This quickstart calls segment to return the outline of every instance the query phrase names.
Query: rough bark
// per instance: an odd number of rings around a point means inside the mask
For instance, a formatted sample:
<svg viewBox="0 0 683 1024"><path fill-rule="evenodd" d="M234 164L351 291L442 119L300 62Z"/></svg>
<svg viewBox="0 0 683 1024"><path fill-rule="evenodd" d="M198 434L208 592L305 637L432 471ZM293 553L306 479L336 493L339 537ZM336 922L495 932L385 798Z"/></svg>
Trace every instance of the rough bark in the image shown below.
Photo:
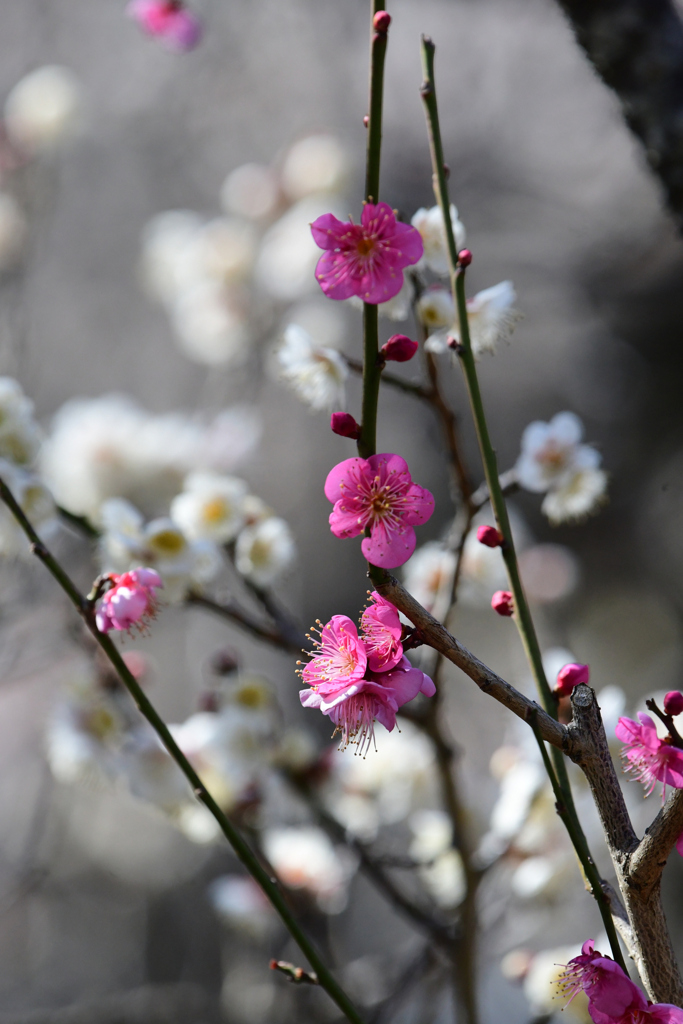
<svg viewBox="0 0 683 1024"><path fill-rule="evenodd" d="M557 0L572 24L578 40L604 82L614 90L619 98L627 124L644 145L646 159L663 184L668 204L679 226L683 229L683 24L673 0Z"/></svg>

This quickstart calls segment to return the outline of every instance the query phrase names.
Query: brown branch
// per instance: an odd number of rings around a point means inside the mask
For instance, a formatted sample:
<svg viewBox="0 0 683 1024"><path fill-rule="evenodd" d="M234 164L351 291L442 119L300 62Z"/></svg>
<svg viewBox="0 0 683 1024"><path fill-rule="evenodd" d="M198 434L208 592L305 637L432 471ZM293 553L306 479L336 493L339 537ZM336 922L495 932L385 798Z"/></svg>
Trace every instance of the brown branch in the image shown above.
<svg viewBox="0 0 683 1024"><path fill-rule="evenodd" d="M676 837L675 828L680 833L683 816L683 800L671 798L651 827L649 834L640 844L633 829L609 750L598 704L593 689L581 684L572 692L573 721L567 730L580 741L571 748L571 756L586 774L598 811L631 927L630 952L635 961L649 996L653 1001L683 1005L683 986L671 942L661 900L661 872L660 855L670 839L669 851ZM639 877L634 877L631 865L634 857Z"/></svg>
<svg viewBox="0 0 683 1024"><path fill-rule="evenodd" d="M663 184L668 204L680 228L683 224L683 25L673 0L557 0L569 19L579 42L605 83L616 92L621 102L623 114L630 128L644 146L646 159Z"/></svg>
<svg viewBox="0 0 683 1024"><path fill-rule="evenodd" d="M542 738L568 754L577 753L572 747L579 741L570 735L567 728L551 717L536 704L499 676L473 655L412 597L399 581L385 573L384 580L375 582L376 589L408 618L419 631L424 643L431 646L468 675L481 690L494 698L527 723L535 720Z"/></svg>
<svg viewBox="0 0 683 1024"><path fill-rule="evenodd" d="M305 636L301 636L300 641L289 634L285 634L281 628L261 623L251 617L234 603L224 604L197 592L189 592L186 598L186 604L206 609L238 626L258 639L265 641L290 653L300 654L306 643Z"/></svg>

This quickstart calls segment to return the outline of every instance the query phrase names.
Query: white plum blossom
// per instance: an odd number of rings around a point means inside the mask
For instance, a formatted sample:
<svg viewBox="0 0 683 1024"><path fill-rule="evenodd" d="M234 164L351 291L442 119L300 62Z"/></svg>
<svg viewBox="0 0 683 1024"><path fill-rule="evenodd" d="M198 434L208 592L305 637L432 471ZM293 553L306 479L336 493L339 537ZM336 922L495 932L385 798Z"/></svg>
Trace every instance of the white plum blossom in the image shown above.
<svg viewBox="0 0 683 1024"><path fill-rule="evenodd" d="M237 539L235 554L235 563L238 571L256 586L262 588L270 587L294 561L296 550L294 541L288 524L281 518L271 516L243 529Z"/></svg>
<svg viewBox="0 0 683 1024"><path fill-rule="evenodd" d="M40 478L32 471L16 465L0 457L0 476L11 492L31 524L43 539L48 539L57 532L59 525L54 499ZM0 555L31 558L29 542L24 532L7 506L3 502L0 506Z"/></svg>
<svg viewBox="0 0 683 1024"><path fill-rule="evenodd" d="M468 324L473 355L478 358L485 353L494 353L500 341L508 339L521 315L514 307L516 295L512 282L504 281L478 293L467 301ZM436 353L441 353L447 351L449 339L459 341L459 327L456 318L449 327L431 334L426 344L427 350Z"/></svg>
<svg viewBox="0 0 683 1024"><path fill-rule="evenodd" d="M342 355L334 349L316 345L310 335L300 325L292 323L284 330L282 342L277 350L276 356L281 378L288 383L299 397L315 411L328 410L344 407L345 385L349 372L347 364Z"/></svg>
<svg viewBox="0 0 683 1024"><path fill-rule="evenodd" d="M458 850L453 847L452 823L445 811L422 809L411 814L409 824L414 837L409 848L409 855L420 864L418 872L420 878L437 905L443 908L454 908L461 903L466 891L466 883L462 858Z"/></svg>
<svg viewBox="0 0 683 1024"><path fill-rule="evenodd" d="M12 142L21 150L31 155L49 152L74 133L82 116L82 89L76 77L68 68L56 65L48 65L37 69L25 76L12 89L5 100L4 119L8 134Z"/></svg>
<svg viewBox="0 0 683 1024"><path fill-rule="evenodd" d="M25 217L15 198L7 192L0 192L0 270L5 270L15 265L20 254L26 237L27 227Z"/></svg>
<svg viewBox="0 0 683 1024"><path fill-rule="evenodd" d="M202 228L202 219L194 212L187 210L172 210L158 214L146 224L142 237L141 272L143 284L151 297L162 303L171 303L183 289L199 280L201 271L197 259L198 246L197 241Z"/></svg>
<svg viewBox="0 0 683 1024"><path fill-rule="evenodd" d="M440 285L434 285L426 288L416 303L418 317L429 335L444 329L451 328L455 321L455 308L450 289ZM433 344L430 338L425 346L429 352L433 349ZM437 343L438 351L443 351L439 335Z"/></svg>
<svg viewBox="0 0 683 1024"><path fill-rule="evenodd" d="M437 541L430 541L418 548L404 569L404 583L406 588L420 604L441 621L450 604L452 581L456 563L456 554Z"/></svg>
<svg viewBox="0 0 683 1024"><path fill-rule="evenodd" d="M412 226L416 228L422 237L424 248L424 254L417 266L418 270L425 267L438 276L447 276L449 272L449 264L443 216L440 206L437 205L431 208L419 208L411 219ZM466 229L459 219L457 208L451 203L450 210L451 221L455 238L456 250L460 250L464 245L466 238Z"/></svg>
<svg viewBox="0 0 683 1024"><path fill-rule="evenodd" d="M283 884L292 889L303 889L310 893L323 911L332 914L341 912L346 904L347 886L356 866L345 847L336 848L322 830L314 826L267 828L263 835L263 846L266 857Z"/></svg>
<svg viewBox="0 0 683 1024"><path fill-rule="evenodd" d="M541 508L553 524L579 520L596 511L605 500L608 476L600 467L601 457L598 451L590 445L582 444L583 425L579 417L569 411L557 414L549 423L536 421L529 424L522 435L521 450L515 469L518 482L523 488L538 493L547 492Z"/></svg>
<svg viewBox="0 0 683 1024"><path fill-rule="evenodd" d="M254 227L249 223L237 218L218 217L208 222L199 230L196 241L198 248L202 271L212 279L227 286L243 282L248 277L252 270L257 248L257 236Z"/></svg>
<svg viewBox="0 0 683 1024"><path fill-rule="evenodd" d="M350 169L349 159L346 151L339 140L333 136L325 134L316 134L304 138L291 145L285 156L281 170L281 182L283 191L290 201L295 202L319 193L339 193L346 184Z"/></svg>
<svg viewBox="0 0 683 1024"><path fill-rule="evenodd" d="M207 366L234 366L242 364L249 355L250 332L244 303L240 299L240 295L223 287L216 281L206 278L179 292L169 308L170 320L180 349L187 358Z"/></svg>
<svg viewBox="0 0 683 1024"><path fill-rule="evenodd" d="M274 910L256 882L249 876L230 874L217 877L210 884L208 888L209 899L221 922L225 925L258 941L263 941L271 934L277 922Z"/></svg>
<svg viewBox="0 0 683 1024"><path fill-rule="evenodd" d="M198 472L189 475L185 481L183 491L173 499L170 508L170 516L191 540L206 539L222 544L233 540L246 522L245 501L249 492L246 483L238 478L209 472Z"/></svg>
<svg viewBox="0 0 683 1024"><path fill-rule="evenodd" d="M181 490L185 477L194 470L207 469L230 472L252 450L259 438L260 427L256 412L251 407L237 406L222 412L209 422L180 413L157 416L142 409L129 398L116 394L94 399L74 399L66 403L55 416L50 434L41 449L40 466L44 478L59 504L76 514L86 515L97 524L102 503L109 498L127 498L147 514L156 515L165 512L171 499Z"/></svg>
<svg viewBox="0 0 683 1024"><path fill-rule="evenodd" d="M312 196L298 202L283 214L265 233L256 262L255 281L265 294L278 301L291 302L315 292L318 287L314 273L320 255L320 251L311 234L310 225L320 215L330 212L343 217L343 211L326 196Z"/></svg>
<svg viewBox="0 0 683 1024"><path fill-rule="evenodd" d="M238 167L228 174L221 188L221 204L228 213L252 220L260 220L273 214L277 206L279 197L279 183L276 173L268 166L252 163L248 163Z"/></svg>

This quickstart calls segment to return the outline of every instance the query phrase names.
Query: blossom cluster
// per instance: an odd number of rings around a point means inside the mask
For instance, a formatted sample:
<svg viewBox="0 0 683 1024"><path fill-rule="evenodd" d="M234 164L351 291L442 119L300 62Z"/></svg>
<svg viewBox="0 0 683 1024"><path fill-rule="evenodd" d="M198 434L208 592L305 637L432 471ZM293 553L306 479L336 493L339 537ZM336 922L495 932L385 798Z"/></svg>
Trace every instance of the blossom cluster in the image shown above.
<svg viewBox="0 0 683 1024"><path fill-rule="evenodd" d="M301 703L306 707L317 707L335 723L335 732L341 733L341 748L355 742L360 753L366 752L374 741L374 723L378 720L389 732L395 727L397 709L421 693L428 697L436 693L432 680L419 669L412 666L404 654L401 640L402 628L396 608L378 593L372 592L370 605L362 614L360 635L354 622L345 615L336 615L321 629L315 652L301 671L301 675L308 688L300 691Z"/></svg>

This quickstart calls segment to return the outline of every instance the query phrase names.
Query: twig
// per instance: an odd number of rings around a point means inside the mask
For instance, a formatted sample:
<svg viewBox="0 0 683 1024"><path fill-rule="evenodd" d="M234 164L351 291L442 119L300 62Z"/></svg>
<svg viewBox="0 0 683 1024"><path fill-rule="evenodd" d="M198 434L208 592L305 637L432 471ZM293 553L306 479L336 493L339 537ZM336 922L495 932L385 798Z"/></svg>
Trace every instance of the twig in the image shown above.
<svg viewBox="0 0 683 1024"><path fill-rule="evenodd" d="M315 973L306 971L302 968L286 961L271 959L269 966L271 970L277 971L285 975L292 984L301 984L320 985L319 979Z"/></svg>
<svg viewBox="0 0 683 1024"><path fill-rule="evenodd" d="M323 987L352 1024L362 1024L362 1019L349 998L318 955L317 951L296 921L275 880L269 876L241 834L213 798L192 766L178 746L168 728L125 663L118 649L109 636L98 631L94 617L94 609L42 542L4 481L0 480L0 498L7 506L31 542L31 551L45 566L68 596L91 633L106 655L140 711L154 730L168 752L185 776L194 794L213 816L238 857L272 903L290 933L315 970Z"/></svg>
<svg viewBox="0 0 683 1024"><path fill-rule="evenodd" d="M190 591L186 597L186 603L191 606L201 607L233 623L257 638L280 648L290 653L299 654L306 645L306 639L302 634L300 642L283 633L278 627L274 626L263 625L251 617L234 603L226 604L215 600L205 595L195 591Z"/></svg>

